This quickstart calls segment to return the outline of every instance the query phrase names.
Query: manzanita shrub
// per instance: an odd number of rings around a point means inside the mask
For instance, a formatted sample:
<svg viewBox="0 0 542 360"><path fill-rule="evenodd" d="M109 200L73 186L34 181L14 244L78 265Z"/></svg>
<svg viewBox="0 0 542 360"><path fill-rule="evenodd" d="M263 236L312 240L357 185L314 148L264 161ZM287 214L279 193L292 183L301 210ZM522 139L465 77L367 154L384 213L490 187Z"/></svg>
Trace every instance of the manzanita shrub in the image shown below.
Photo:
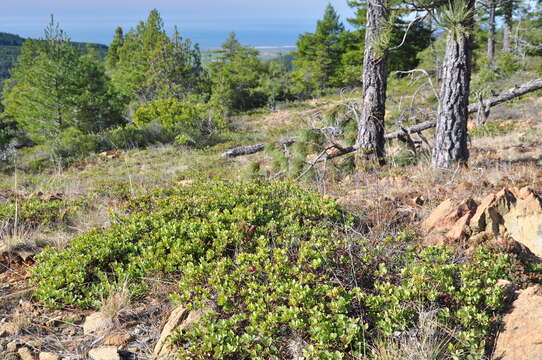
<svg viewBox="0 0 542 360"><path fill-rule="evenodd" d="M0 203L0 226L11 227L16 225L23 226L25 230L35 228L40 226L49 227L54 227L69 224L74 220L77 213L83 206L83 199L69 200L55 199L45 200L35 196L25 198L9 197L5 203Z"/></svg>
<svg viewBox="0 0 542 360"><path fill-rule="evenodd" d="M508 257L482 250L470 256L458 256L457 251L434 247L421 250L412 246L408 232L370 245L360 233L361 221L343 211L335 201L304 190L291 182L235 183L216 182L161 190L130 201L108 229L97 229L77 238L63 251L47 250L38 257L39 264L33 272L37 298L52 307L71 305L94 308L117 280L129 281L134 297L145 292L144 278L156 273L176 275L179 279L179 290L171 296L189 309L203 310L203 319L192 328L174 335L181 359L285 359L303 356L308 359L359 359L370 356L373 340L409 330L415 326L419 309L434 309L440 327L450 332L449 354L459 359L481 359L504 301L504 294L496 284L498 279L507 277Z"/></svg>

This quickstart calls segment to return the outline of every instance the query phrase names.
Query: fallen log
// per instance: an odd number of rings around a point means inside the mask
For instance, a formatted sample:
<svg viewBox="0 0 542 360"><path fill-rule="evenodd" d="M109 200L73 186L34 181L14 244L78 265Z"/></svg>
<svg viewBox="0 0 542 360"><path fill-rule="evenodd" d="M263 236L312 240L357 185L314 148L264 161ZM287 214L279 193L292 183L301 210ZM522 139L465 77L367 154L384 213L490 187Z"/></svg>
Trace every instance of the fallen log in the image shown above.
<svg viewBox="0 0 542 360"><path fill-rule="evenodd" d="M530 81L518 86L513 87L498 95L487 100L469 105L468 110L469 113L477 113L482 103L485 108L489 108L508 101L531 92L542 89L542 78L538 78ZM408 128L392 132L385 135L385 139L389 141L398 137L406 133L410 134L414 133L418 133L436 126L436 121L430 120L412 126ZM257 145L242 146L231 149L222 154L222 157L234 158L240 156L248 155L260 152L264 150L266 144L255 144ZM349 146L351 147L342 148L337 151L326 156L325 160L332 159L358 150L356 146ZM297 137L290 137L276 142L276 144L289 146L297 141Z"/></svg>
<svg viewBox="0 0 542 360"><path fill-rule="evenodd" d="M222 154L222 157L227 157L232 158L240 156L248 155L256 153L263 151L266 145L267 144L260 144L246 146L242 146L230 149ZM297 141L297 137L292 137L277 141L276 144L285 146L289 146Z"/></svg>

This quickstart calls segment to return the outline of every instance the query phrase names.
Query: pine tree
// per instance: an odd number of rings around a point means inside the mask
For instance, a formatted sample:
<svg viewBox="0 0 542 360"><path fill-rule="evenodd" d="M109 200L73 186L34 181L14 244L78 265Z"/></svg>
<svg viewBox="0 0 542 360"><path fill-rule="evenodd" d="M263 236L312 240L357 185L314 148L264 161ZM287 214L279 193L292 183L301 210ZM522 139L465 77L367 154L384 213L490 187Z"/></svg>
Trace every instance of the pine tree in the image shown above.
<svg viewBox="0 0 542 360"><path fill-rule="evenodd" d="M384 122L388 71L387 64L389 41L389 15L388 4L386 0L368 0L366 11L367 16L365 38L365 47L363 67L363 94L361 115L358 124L357 144L364 158L374 160L383 165L385 155Z"/></svg>
<svg viewBox="0 0 542 360"><path fill-rule="evenodd" d="M114 95L109 92L109 84L102 66L93 57L92 53L81 57L67 35L51 17L51 22L45 30L44 40L28 40L24 43L18 63L11 73L12 77L7 81L3 94L6 115L16 121L19 128L27 132L31 139L38 143L55 141L61 132L71 127L87 133L100 130L120 121L120 116L114 105Z"/></svg>
<svg viewBox="0 0 542 360"><path fill-rule="evenodd" d="M263 65L258 58L258 50L241 45L234 34L230 34L219 50L215 52L216 58L209 66L212 88L212 94L211 101L222 109L227 114L237 111L243 111L264 105L266 101L265 95L261 91L260 86L260 77L264 70Z"/></svg>
<svg viewBox="0 0 542 360"><path fill-rule="evenodd" d="M443 67L442 84L439 100L436 135L432 156L432 165L438 168L450 168L454 163L465 164L469 157L467 125L468 117L468 107L470 88L470 79L472 67L472 34L474 10L474 0L469 0L465 2L461 0L456 0L450 5L441 11L441 20L447 28L447 43Z"/></svg>
<svg viewBox="0 0 542 360"><path fill-rule="evenodd" d="M169 40L163 27L163 22L157 10L152 10L145 22L140 22L136 28L131 30L125 35L123 44L118 50L118 60L115 67L112 71L112 80L117 90L127 101L143 103L151 101L154 99L155 92L148 93L143 85L146 81L146 76L150 67L149 59L155 49L163 47Z"/></svg>
<svg viewBox="0 0 542 360"><path fill-rule="evenodd" d="M123 46L124 42L124 35L122 27L117 27L115 31L114 37L112 42L109 47L106 59L106 64L107 68L111 70L115 68L119 60L119 49Z"/></svg>
<svg viewBox="0 0 542 360"><path fill-rule="evenodd" d="M344 49L341 43L341 37L345 31L345 28L332 5L328 4L326 8L322 19L318 21L315 32L302 34L297 41L297 50L294 55L294 61L295 69L292 75L295 90L302 95L308 95L317 90L322 90L337 85L337 70L340 66Z"/></svg>
<svg viewBox="0 0 542 360"><path fill-rule="evenodd" d="M185 98L187 95L204 91L201 84L204 80L204 71L201 59L201 53L197 45L193 46L189 39L183 39L176 27L174 33L170 41L162 42L151 53L148 60L149 64L149 70L145 75L144 90L148 98L164 98L173 97L179 99Z"/></svg>

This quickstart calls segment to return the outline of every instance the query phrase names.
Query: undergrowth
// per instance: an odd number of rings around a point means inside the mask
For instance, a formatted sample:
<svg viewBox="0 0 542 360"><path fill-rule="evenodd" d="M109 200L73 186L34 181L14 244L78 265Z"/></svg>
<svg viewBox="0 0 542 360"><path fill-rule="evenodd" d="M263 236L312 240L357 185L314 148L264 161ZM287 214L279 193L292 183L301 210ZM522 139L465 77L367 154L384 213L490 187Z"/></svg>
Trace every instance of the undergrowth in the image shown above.
<svg viewBox="0 0 542 360"><path fill-rule="evenodd" d="M375 243L365 239L363 221L343 211L335 201L304 190L290 182L216 183L162 189L128 202L109 228L94 230L77 238L63 251L48 249L38 257L38 266L32 271L36 297L50 307L74 306L95 307L120 283L126 284L132 297L141 295L146 291L144 278L157 273L176 275L179 279L179 291L172 297L188 308L203 310L206 315L190 330L175 333L174 339L180 346L179 358L204 359L281 359L299 356L312 359L358 359L371 356L377 339L400 335L416 327L422 310L433 309L440 332L450 339L446 352L458 359L482 359L505 299L503 292L497 285L497 280L508 277L509 262L507 256L480 250L469 256L447 248L432 247L421 250L412 245L411 234L405 233Z"/></svg>

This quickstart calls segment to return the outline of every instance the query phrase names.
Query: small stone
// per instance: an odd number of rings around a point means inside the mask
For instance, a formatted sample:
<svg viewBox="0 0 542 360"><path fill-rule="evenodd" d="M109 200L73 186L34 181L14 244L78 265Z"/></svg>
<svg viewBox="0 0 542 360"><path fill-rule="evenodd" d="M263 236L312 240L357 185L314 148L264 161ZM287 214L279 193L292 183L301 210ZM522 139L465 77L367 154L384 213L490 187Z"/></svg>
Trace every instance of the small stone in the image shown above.
<svg viewBox="0 0 542 360"><path fill-rule="evenodd" d="M73 327L67 327L62 330L62 334L65 336L73 336L77 334L77 329Z"/></svg>
<svg viewBox="0 0 542 360"><path fill-rule="evenodd" d="M89 351L89 357L93 360L120 360L120 357L117 350L117 347L113 346L106 346L104 347L96 348Z"/></svg>
<svg viewBox="0 0 542 360"><path fill-rule="evenodd" d="M18 354L22 360L34 360L34 357L31 352L27 347L23 347L18 350Z"/></svg>
<svg viewBox="0 0 542 360"><path fill-rule="evenodd" d="M111 335L104 339L102 343L104 345L121 346L127 344L132 338L132 336L128 334L114 334L116 335Z"/></svg>
<svg viewBox="0 0 542 360"><path fill-rule="evenodd" d="M11 323L2 323L4 324L0 324L0 337L5 337L11 335L16 335L18 331L17 332L17 327L15 324Z"/></svg>
<svg viewBox="0 0 542 360"><path fill-rule="evenodd" d="M8 352L16 352L18 346L18 342L14 341L8 343L6 348Z"/></svg>
<svg viewBox="0 0 542 360"><path fill-rule="evenodd" d="M41 352L39 355L39 360L58 360L60 359L59 356L53 353L49 352Z"/></svg>
<svg viewBox="0 0 542 360"><path fill-rule="evenodd" d="M97 312L87 316L83 325L83 329L84 335L100 335L105 333L112 328L113 324L111 319L100 312Z"/></svg>

